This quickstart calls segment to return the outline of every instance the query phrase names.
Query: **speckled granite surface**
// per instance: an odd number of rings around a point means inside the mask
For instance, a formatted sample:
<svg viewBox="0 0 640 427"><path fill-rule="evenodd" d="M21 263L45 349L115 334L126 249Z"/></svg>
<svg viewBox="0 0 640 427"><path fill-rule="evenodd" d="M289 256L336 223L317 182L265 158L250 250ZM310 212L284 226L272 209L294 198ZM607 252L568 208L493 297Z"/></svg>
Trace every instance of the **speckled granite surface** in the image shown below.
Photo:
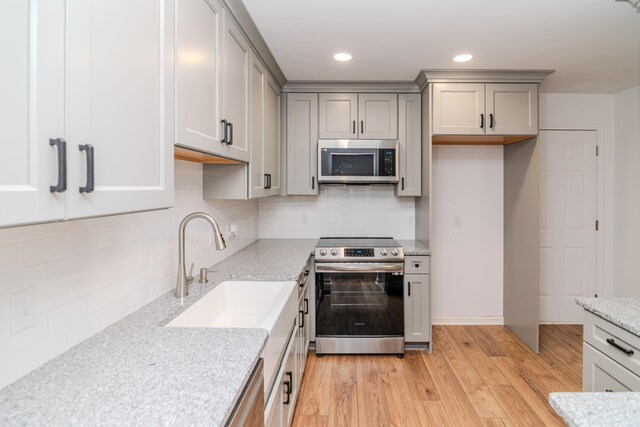
<svg viewBox="0 0 640 427"><path fill-rule="evenodd" d="M416 241L412 240L396 240L402 246L403 250L405 256L425 256L430 255L430 250L423 245Z"/></svg>
<svg viewBox="0 0 640 427"><path fill-rule="evenodd" d="M599 393L550 393L549 402L551 406L570 427L586 426L593 427L615 426L617 427L636 426L640 425L640 393L610 393L603 392Z"/></svg>
<svg viewBox="0 0 640 427"><path fill-rule="evenodd" d="M166 324L223 280L296 280L317 240L299 240L271 239L257 241L214 266L207 286L202 288L196 283L190 289L190 295L180 304L171 291L91 338L73 348L0 391L0 426L24 425L222 425L230 415L261 353L267 337L267 330L257 329L163 328Z"/></svg>
<svg viewBox="0 0 640 427"><path fill-rule="evenodd" d="M636 335L640 336L640 298L622 297L615 297L611 298L577 298L576 303L589 311L615 324Z"/></svg>

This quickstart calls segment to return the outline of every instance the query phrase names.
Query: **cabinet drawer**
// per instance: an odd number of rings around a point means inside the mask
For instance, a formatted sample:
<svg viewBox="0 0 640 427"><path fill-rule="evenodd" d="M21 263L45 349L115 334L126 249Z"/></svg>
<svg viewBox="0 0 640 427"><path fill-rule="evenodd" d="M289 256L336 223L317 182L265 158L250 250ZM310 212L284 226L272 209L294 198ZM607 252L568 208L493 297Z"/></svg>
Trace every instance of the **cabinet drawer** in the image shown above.
<svg viewBox="0 0 640 427"><path fill-rule="evenodd" d="M584 341L603 353L635 374L640 376L640 337L633 334L606 320L587 311L584 311Z"/></svg>
<svg viewBox="0 0 640 427"><path fill-rule="evenodd" d="M583 391L587 392L622 391L640 391L640 377L634 374L599 351L587 343L583 343Z"/></svg>
<svg viewBox="0 0 640 427"><path fill-rule="evenodd" d="M429 274L429 256L406 256L404 262L404 274Z"/></svg>

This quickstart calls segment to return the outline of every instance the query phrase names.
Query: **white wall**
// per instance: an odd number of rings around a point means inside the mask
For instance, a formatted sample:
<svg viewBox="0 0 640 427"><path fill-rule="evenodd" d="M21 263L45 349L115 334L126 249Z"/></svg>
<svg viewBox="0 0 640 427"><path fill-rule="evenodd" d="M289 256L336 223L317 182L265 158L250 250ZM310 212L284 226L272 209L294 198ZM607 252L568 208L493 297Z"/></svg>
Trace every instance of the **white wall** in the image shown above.
<svg viewBox="0 0 640 427"><path fill-rule="evenodd" d="M631 296L640 297L640 248L639 244L640 240L640 86L618 93L614 97L616 150L615 187L615 235L614 264L615 278L614 291L617 296Z"/></svg>
<svg viewBox="0 0 640 427"><path fill-rule="evenodd" d="M177 235L179 222L188 213L201 210L210 213L221 225L238 224L239 232L235 239L227 239L227 250L217 252L214 246L208 246L208 224L200 220L193 221L187 228L187 263L195 262L195 272L202 266L209 266L229 256L257 238L258 210L257 201L202 201L202 168L199 164L175 161L175 207L168 210L4 229L0 229L0 388L117 321L174 287L177 270ZM36 325L11 335L10 295L27 288L35 288Z"/></svg>
<svg viewBox="0 0 640 427"><path fill-rule="evenodd" d="M415 235L414 217L415 213L414 208L415 199L411 197L395 197L393 185L376 185L372 186L321 186L320 196L300 196L272 197L260 199L259 206L259 238L316 238L333 236L392 237L398 239L414 239ZM302 218L306 216L307 224Z"/></svg>
<svg viewBox="0 0 640 427"><path fill-rule="evenodd" d="M502 323L503 311L503 148L494 146L433 146L432 192L431 199L433 204L431 246L432 251L431 300L433 323L440 324ZM462 215L462 226L454 226L454 215Z"/></svg>

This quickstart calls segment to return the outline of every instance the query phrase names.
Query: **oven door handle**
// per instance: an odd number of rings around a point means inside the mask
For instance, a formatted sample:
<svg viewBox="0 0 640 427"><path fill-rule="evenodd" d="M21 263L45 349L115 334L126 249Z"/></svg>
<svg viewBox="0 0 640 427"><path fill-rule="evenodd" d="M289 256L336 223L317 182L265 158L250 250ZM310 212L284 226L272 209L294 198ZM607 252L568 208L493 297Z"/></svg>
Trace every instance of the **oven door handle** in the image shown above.
<svg viewBox="0 0 640 427"><path fill-rule="evenodd" d="M403 263L375 263L361 262L359 263L316 263L316 272L321 273L343 272L350 273L348 272L359 273L363 272L378 273L385 273L392 272L403 273Z"/></svg>

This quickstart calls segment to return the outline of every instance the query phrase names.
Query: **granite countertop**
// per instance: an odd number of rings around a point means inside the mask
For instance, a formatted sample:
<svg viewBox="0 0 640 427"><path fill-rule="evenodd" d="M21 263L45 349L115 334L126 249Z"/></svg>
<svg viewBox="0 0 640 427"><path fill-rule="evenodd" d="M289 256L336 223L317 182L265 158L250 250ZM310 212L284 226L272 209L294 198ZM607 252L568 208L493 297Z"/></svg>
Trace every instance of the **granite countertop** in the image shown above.
<svg viewBox="0 0 640 427"><path fill-rule="evenodd" d="M214 266L206 286L192 285L189 296L181 302L170 291L118 322L59 356L0 391L0 425L184 425L222 425L229 417L260 356L267 338L267 331L262 329L164 328L166 324L224 280L246 280L277 281L296 280L318 240L268 239L255 242Z"/></svg>
<svg viewBox="0 0 640 427"><path fill-rule="evenodd" d="M610 298L580 298L576 299L576 303L585 309L615 324L636 335L640 336L640 298L624 297L614 297Z"/></svg>
<svg viewBox="0 0 640 427"><path fill-rule="evenodd" d="M638 426L640 422L640 393L627 393L586 392L582 393L550 393L549 402L551 406L563 419L569 427L587 426L591 427L608 426L624 427L629 426Z"/></svg>
<svg viewBox="0 0 640 427"><path fill-rule="evenodd" d="M398 243L403 247L403 251L405 256L430 256L430 250L423 245L418 242L414 240L397 240Z"/></svg>

